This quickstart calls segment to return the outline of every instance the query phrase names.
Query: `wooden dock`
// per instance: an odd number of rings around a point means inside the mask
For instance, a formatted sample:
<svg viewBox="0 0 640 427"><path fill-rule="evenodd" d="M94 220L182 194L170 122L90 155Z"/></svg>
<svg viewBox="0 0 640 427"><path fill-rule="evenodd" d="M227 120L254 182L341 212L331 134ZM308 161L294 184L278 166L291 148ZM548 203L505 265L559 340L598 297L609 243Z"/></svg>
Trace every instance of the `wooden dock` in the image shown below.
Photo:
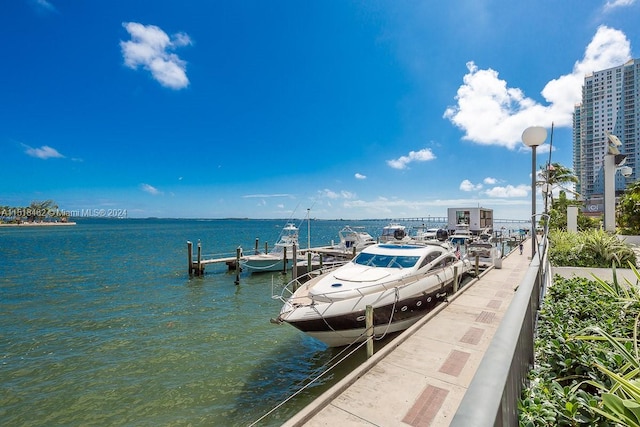
<svg viewBox="0 0 640 427"><path fill-rule="evenodd" d="M213 264L220 264L225 263L228 267L229 271L236 271L238 275L241 270L239 267L244 256L240 247L236 248L236 255L227 257L203 259L201 243L197 242L197 253L194 260L193 247L193 243L187 240L188 262L188 272L189 276L200 276L204 275L206 265ZM324 256L349 259L355 256L355 247L353 253L348 254L340 250L328 246L300 249L298 253L305 255L310 252ZM236 277L236 283L240 279ZM257 251L257 242L256 244L256 253ZM264 252L267 252L266 247Z"/></svg>
<svg viewBox="0 0 640 427"><path fill-rule="evenodd" d="M237 253L235 257L227 257L206 259L202 259L202 249L200 241L197 244L197 253L196 258L194 261L193 252L193 244L191 241L187 241L188 259L188 270L189 276L204 276L205 266L211 264L218 264L223 263L227 264L230 270L235 268L238 263L241 256L241 249L237 248Z"/></svg>

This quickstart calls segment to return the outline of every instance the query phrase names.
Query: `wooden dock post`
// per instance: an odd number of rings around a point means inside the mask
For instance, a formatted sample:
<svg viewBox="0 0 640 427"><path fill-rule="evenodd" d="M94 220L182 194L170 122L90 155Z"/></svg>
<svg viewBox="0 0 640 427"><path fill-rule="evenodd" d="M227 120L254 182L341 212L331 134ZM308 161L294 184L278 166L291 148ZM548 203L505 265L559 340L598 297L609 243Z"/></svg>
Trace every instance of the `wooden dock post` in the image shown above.
<svg viewBox="0 0 640 427"><path fill-rule="evenodd" d="M311 272L313 268L312 267L312 254L309 250L309 252L307 252L307 273Z"/></svg>
<svg viewBox="0 0 640 427"><path fill-rule="evenodd" d="M454 294L458 292L459 285L458 266L454 266L454 271L453 288L453 292Z"/></svg>
<svg viewBox="0 0 640 427"><path fill-rule="evenodd" d="M204 268L202 263L201 252L201 243L202 242L198 241L197 248L197 275L201 277L204 273Z"/></svg>
<svg viewBox="0 0 640 427"><path fill-rule="evenodd" d="M292 280L296 280L298 276L297 271L297 245L294 243L292 246L292 252L293 250L292 257ZM285 256L284 266L285 264L285 268L286 270L287 261Z"/></svg>
<svg viewBox="0 0 640 427"><path fill-rule="evenodd" d="M365 321L367 340L367 359L373 356L373 338L374 332L373 311L373 307L367 304L365 314Z"/></svg>
<svg viewBox="0 0 640 427"><path fill-rule="evenodd" d="M282 273L283 275L286 274L287 258L287 248L285 247L283 247L283 268Z"/></svg>
<svg viewBox="0 0 640 427"><path fill-rule="evenodd" d="M259 238L256 237L255 242L255 247L254 254L256 254L256 256L259 252Z"/></svg>
<svg viewBox="0 0 640 427"><path fill-rule="evenodd" d="M191 276L193 272L193 248L192 250L193 245L191 241L187 241L188 257L188 272L189 276Z"/></svg>
<svg viewBox="0 0 640 427"><path fill-rule="evenodd" d="M478 277L479 275L479 255L476 255L475 258L475 276Z"/></svg>
<svg viewBox="0 0 640 427"><path fill-rule="evenodd" d="M239 285L240 283L240 273L241 269L240 265L241 251L241 247L236 248L236 266L235 271L236 269L236 274L235 285Z"/></svg>

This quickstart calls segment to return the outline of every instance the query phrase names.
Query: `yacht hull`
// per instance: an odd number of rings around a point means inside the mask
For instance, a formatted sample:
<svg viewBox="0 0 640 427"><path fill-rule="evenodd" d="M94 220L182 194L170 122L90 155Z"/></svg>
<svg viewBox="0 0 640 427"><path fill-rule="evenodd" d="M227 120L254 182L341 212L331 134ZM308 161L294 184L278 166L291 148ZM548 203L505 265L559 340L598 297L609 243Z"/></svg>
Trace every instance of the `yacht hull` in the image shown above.
<svg viewBox="0 0 640 427"><path fill-rule="evenodd" d="M318 316L315 308L309 307L307 314L299 313L299 319L293 319L281 316L281 320L288 323L306 334L323 342L330 347L339 347L366 340L365 312L366 306L362 308L340 314ZM374 336L381 336L407 329L440 304L447 301L447 296L453 292L453 282L450 283L430 292L424 292L383 305L373 306L374 328Z"/></svg>

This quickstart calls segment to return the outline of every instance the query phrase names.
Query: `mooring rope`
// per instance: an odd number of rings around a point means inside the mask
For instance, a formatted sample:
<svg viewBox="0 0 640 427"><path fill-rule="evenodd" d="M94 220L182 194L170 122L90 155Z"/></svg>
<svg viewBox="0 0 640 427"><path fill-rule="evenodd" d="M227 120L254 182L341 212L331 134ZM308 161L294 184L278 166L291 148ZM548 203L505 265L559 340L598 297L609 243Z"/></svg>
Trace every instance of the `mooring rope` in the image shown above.
<svg viewBox="0 0 640 427"><path fill-rule="evenodd" d="M394 315L397 302L399 301L399 287L394 287L395 293L395 298L392 309L390 315L389 321L387 325L386 329L382 335L378 337L375 337L376 340L383 340L386 335L387 334L393 320Z"/></svg>
<svg viewBox="0 0 640 427"><path fill-rule="evenodd" d="M273 264L266 266L262 267L256 266L251 266L247 267L247 268L255 270L267 270L272 268L279 264L283 264L283 260L278 260ZM246 262L244 265L247 266Z"/></svg>
<svg viewBox="0 0 640 427"><path fill-rule="evenodd" d="M316 377L311 379L308 383L281 402L261 417L249 425L248 427L254 426L259 422L263 420L300 393L305 390L311 385L322 377L340 363L349 357L356 351L362 347L367 342L365 341L357 346L350 352L336 363L332 365L325 371L321 373ZM335 358L339 356L350 347L353 343L348 346L342 351L327 362L327 364L334 360ZM311 377L307 376L306 381Z"/></svg>

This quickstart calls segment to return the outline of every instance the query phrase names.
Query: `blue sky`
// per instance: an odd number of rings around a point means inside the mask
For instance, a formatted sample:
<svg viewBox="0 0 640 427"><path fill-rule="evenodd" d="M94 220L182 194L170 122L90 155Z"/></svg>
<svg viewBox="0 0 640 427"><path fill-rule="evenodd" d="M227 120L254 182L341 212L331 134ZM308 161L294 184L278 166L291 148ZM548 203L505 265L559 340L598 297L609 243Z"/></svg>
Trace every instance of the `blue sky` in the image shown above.
<svg viewBox="0 0 640 427"><path fill-rule="evenodd" d="M531 211L531 152L521 143L521 134L528 126L554 127L551 160L572 168L571 115L586 73L615 66L638 56L640 5L636 0L548 0L529 2L466 0L451 2L411 1L133 1L11 0L0 4L0 37L3 55L0 70L0 205L23 206L35 200L54 199L63 210L126 210L128 217L232 218L304 218L309 207L314 217L330 219L393 218L446 215L448 206L493 208L495 219L528 219ZM538 165L548 162L550 137L538 151Z"/></svg>

